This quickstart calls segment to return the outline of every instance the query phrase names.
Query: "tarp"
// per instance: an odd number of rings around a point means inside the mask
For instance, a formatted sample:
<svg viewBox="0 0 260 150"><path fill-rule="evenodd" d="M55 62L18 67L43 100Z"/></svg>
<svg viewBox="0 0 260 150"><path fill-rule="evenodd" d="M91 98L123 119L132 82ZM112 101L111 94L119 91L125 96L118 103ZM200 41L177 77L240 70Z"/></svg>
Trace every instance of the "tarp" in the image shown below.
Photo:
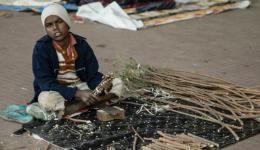
<svg viewBox="0 0 260 150"><path fill-rule="evenodd" d="M32 121L33 119L33 117L27 113L26 114L26 109L27 105L19 104L17 105L13 105L7 106L4 110L0 110L0 118L2 118L9 121L13 121L24 124L24 123L28 123Z"/></svg>
<svg viewBox="0 0 260 150"><path fill-rule="evenodd" d="M55 2L59 2L62 0L0 0L0 10L4 10L19 11L32 11L36 12L41 13L44 7L45 6L51 3ZM67 10L75 11L79 8L78 7L76 4L72 3L65 3L64 6Z"/></svg>
<svg viewBox="0 0 260 150"><path fill-rule="evenodd" d="M220 147L221 148L237 142L228 130L224 130L218 131L221 126L215 123L199 119L169 111L163 111L154 115L149 114L145 109L154 114L158 107L152 109L151 104L148 104L143 101L138 99L128 98L116 105L126 110L126 119L122 120L115 120L106 122L97 120L96 115L96 110L92 109L87 113L84 113L74 118L76 119L89 120L91 124L87 123L76 123L71 120L61 119L63 120L55 120L44 122L36 119L31 123L22 126L34 135L38 135L38 139L42 139L55 146L65 149L81 150L96 149L110 149L106 147L109 145L114 146L114 149L132 149L133 145L134 137L135 132L130 128L132 127L136 129L136 130L141 136L151 138L157 138L156 131L163 131L169 134L183 133L191 133L209 140L219 143ZM244 125L242 129L237 131L241 136L241 140L245 139L260 133L260 128L259 123L252 119L247 119L243 121ZM142 144L149 144L139 141L136 145L136 149L141 149ZM141 111L141 110L144 106L146 108ZM226 120L231 122L234 120Z"/></svg>
<svg viewBox="0 0 260 150"><path fill-rule="evenodd" d="M250 6L250 0L243 0L235 2L230 0L178 0L179 3L185 3L185 5L180 5L178 8L158 11L148 11L143 13L139 13L134 9L129 10L123 9L115 2L111 3L107 7L103 7L101 3L97 2L84 5L80 6L76 15L80 17L106 24L115 28L126 29L135 31L139 29L146 28L179 21L186 20L194 18L202 17L206 15L220 13L228 10L239 9L244 9Z"/></svg>
<svg viewBox="0 0 260 150"><path fill-rule="evenodd" d="M142 21L138 21L134 19L131 19L121 7L115 2L110 3L108 6L104 7L103 6L100 2L94 2L96 3L92 3L84 5L83 5L80 7L79 8L76 15L81 17L85 18L105 24L109 25L115 28L126 29L130 30L134 30L134 31L143 26L143 25Z"/></svg>
<svg viewBox="0 0 260 150"><path fill-rule="evenodd" d="M23 6L38 6L38 7L47 5L54 2L61 2L61 0L0 0L0 4L5 5Z"/></svg>

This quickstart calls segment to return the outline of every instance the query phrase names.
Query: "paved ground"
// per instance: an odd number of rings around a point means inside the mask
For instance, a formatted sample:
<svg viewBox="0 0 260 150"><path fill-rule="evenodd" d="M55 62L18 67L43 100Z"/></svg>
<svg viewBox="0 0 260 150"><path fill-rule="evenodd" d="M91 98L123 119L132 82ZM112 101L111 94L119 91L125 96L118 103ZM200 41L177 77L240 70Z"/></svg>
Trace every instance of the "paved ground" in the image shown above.
<svg viewBox="0 0 260 150"><path fill-rule="evenodd" d="M240 85L245 86L252 87L260 85L260 19L260 1L253 1L253 6L249 9L232 11L216 15L212 15L197 19L175 23L143 30L137 32L114 29L110 27L96 23L88 22L85 24L75 24L72 31L86 37L93 48L99 60L102 72L106 72L111 70L113 61L119 58L133 57L142 64L148 64L156 66L201 73L221 78ZM0 77L0 109L4 108L8 105L21 103L29 100L32 96L32 84L31 59L32 49L36 40L44 34L39 15L35 15L31 13L15 13L10 16L0 17L0 66L1 70ZM0 131L0 148L5 150L30 149L44 149L45 143L39 142L25 135L21 137L13 137L9 135L21 126L15 123L4 121L0 119L1 130ZM254 150L258 150L260 146L260 135L258 135L226 148L224 150L242 150L247 149Z"/></svg>

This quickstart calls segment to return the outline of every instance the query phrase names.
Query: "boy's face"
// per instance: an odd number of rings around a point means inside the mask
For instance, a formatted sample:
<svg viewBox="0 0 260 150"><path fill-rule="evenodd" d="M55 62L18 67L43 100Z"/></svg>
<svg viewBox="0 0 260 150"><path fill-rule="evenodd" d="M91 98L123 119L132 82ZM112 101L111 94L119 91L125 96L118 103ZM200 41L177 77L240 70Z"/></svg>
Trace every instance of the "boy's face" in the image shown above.
<svg viewBox="0 0 260 150"><path fill-rule="evenodd" d="M48 35L54 40L58 42L60 42L64 40L67 36L69 32L69 27L61 18L57 16L51 15L52 16L48 16L45 20L45 29Z"/></svg>

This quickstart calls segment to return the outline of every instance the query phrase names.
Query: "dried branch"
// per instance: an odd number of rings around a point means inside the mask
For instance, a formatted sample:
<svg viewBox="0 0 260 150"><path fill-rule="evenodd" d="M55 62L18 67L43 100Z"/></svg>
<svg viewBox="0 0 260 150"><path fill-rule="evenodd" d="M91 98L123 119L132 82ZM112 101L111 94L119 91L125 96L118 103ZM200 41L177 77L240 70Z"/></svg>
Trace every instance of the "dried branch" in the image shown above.
<svg viewBox="0 0 260 150"><path fill-rule="evenodd" d="M222 128L226 128L235 138L236 140L240 140L234 129L241 129L244 124L242 119L247 118L256 118L260 116L260 90L249 88L245 88L220 79L198 74L181 71L154 68L149 66L142 66L131 60L130 64L127 65L119 75L125 82L129 88L131 96L140 97L147 102L143 102L145 103L151 104L155 102L159 105L167 105L171 106L167 110L195 118L204 120L219 124ZM167 96L159 94L153 91L148 90L152 88L158 89L162 92L170 93ZM222 120L234 120L235 124L226 123ZM135 92L140 91L145 88L144 92ZM241 126L237 126L238 123Z"/></svg>

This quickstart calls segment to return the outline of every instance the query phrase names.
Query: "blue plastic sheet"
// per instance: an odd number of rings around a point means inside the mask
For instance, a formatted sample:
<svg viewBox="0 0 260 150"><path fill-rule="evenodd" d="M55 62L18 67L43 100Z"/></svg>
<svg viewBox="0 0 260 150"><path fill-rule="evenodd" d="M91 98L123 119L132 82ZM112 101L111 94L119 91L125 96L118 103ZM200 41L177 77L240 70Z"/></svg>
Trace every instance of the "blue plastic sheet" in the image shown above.
<svg viewBox="0 0 260 150"><path fill-rule="evenodd" d="M40 13L42 12L44 7L28 6L23 6L7 5L0 5L0 10L4 10L17 11L31 11L35 12ZM67 3L65 4L64 5L65 9L67 9L69 11L76 11L78 10L78 6L74 3Z"/></svg>
<svg viewBox="0 0 260 150"><path fill-rule="evenodd" d="M9 121L13 121L24 124L27 123L31 122L33 119L33 117L27 113L26 114L26 109L27 105L20 104L18 105L11 105L7 107L2 111L0 111L0 117L4 119Z"/></svg>

